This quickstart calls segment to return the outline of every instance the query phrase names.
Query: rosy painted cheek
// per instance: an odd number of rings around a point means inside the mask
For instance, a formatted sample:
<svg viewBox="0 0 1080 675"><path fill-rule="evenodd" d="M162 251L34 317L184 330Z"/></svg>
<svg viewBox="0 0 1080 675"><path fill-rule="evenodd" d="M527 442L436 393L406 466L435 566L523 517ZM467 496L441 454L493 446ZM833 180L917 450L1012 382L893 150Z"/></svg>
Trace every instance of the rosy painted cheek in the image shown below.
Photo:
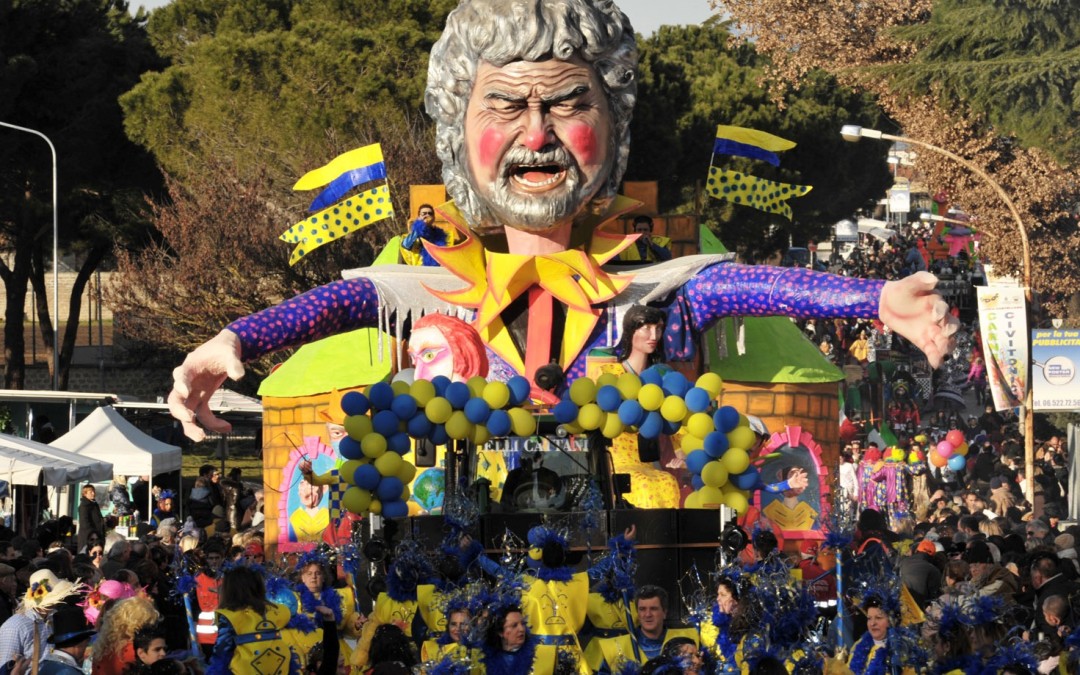
<svg viewBox="0 0 1080 675"><path fill-rule="evenodd" d="M502 131L495 129L487 129L482 134L479 143L479 153L478 160L481 166L489 167L494 166L500 161L505 141L505 135Z"/></svg>
<svg viewBox="0 0 1080 675"><path fill-rule="evenodd" d="M566 133L567 141L571 151L578 159L580 163L589 164L596 160L597 152L597 138L593 127L586 124L576 124L569 127Z"/></svg>

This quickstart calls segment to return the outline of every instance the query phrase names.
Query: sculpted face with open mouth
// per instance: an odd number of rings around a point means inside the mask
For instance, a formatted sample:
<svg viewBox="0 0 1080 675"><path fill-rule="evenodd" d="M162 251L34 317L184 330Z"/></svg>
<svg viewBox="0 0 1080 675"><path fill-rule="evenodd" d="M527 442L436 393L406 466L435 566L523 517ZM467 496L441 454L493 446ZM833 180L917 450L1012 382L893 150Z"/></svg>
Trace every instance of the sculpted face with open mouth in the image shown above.
<svg viewBox="0 0 1080 675"><path fill-rule="evenodd" d="M480 64L466 114L465 129L468 166L473 186L484 208L485 225L503 225L528 230L551 229L577 217L607 179L612 163L611 133L607 101L594 69L576 58L569 61L513 62L500 68L484 61Z"/></svg>

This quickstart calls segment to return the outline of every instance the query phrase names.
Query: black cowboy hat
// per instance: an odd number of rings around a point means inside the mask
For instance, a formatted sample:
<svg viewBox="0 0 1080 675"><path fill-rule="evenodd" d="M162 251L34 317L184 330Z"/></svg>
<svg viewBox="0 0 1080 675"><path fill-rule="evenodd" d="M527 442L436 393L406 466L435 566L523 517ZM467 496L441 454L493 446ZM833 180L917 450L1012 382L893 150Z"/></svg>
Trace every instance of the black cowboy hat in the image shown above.
<svg viewBox="0 0 1080 675"><path fill-rule="evenodd" d="M65 606L55 612L52 617L53 631L47 641L58 648L68 647L88 639L97 632L88 623L82 608Z"/></svg>

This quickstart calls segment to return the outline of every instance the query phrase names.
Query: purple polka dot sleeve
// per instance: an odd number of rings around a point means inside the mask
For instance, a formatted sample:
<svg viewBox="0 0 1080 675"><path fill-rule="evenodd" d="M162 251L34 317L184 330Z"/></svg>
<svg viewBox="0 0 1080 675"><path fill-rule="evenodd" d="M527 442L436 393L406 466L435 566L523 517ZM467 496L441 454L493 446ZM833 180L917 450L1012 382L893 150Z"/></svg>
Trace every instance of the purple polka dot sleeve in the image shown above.
<svg viewBox="0 0 1080 675"><path fill-rule="evenodd" d="M697 331L703 330L723 316L763 316L782 315L797 318L872 318L877 316L883 281L839 276L805 269L723 263L705 268L685 285L683 295L689 303Z"/></svg>
<svg viewBox="0 0 1080 675"><path fill-rule="evenodd" d="M278 305L240 319L230 324L227 329L237 334L241 340L243 361L250 361L277 350L305 344L347 330L377 325L379 300L374 286L368 279L354 279L333 282L299 295Z"/></svg>

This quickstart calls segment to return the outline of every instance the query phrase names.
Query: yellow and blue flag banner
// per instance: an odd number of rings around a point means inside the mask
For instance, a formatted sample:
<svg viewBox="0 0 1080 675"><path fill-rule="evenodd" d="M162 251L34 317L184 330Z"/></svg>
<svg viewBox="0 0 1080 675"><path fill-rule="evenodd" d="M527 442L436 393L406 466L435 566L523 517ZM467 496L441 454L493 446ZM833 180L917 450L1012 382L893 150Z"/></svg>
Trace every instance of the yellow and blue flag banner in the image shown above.
<svg viewBox="0 0 1080 675"><path fill-rule="evenodd" d="M812 186L781 183L730 170L710 167L706 190L711 197L785 216L789 221L792 217L791 207L787 204L787 199L804 196L812 190Z"/></svg>
<svg viewBox="0 0 1080 675"><path fill-rule="evenodd" d="M776 153L788 150L795 147L796 143L762 131L727 125L718 125L714 144L713 153L744 157L752 159L765 161L775 166L779 166L779 159Z"/></svg>
<svg viewBox="0 0 1080 675"><path fill-rule="evenodd" d="M290 265L294 265L306 255L320 246L393 215L393 209L387 185L380 185L353 195L340 202L352 189L374 181L386 180L386 169L380 144L373 144L344 153L325 165L307 173L294 184L293 190L309 190L326 186L308 207L313 214L292 226L278 238L296 245L290 257Z"/></svg>

